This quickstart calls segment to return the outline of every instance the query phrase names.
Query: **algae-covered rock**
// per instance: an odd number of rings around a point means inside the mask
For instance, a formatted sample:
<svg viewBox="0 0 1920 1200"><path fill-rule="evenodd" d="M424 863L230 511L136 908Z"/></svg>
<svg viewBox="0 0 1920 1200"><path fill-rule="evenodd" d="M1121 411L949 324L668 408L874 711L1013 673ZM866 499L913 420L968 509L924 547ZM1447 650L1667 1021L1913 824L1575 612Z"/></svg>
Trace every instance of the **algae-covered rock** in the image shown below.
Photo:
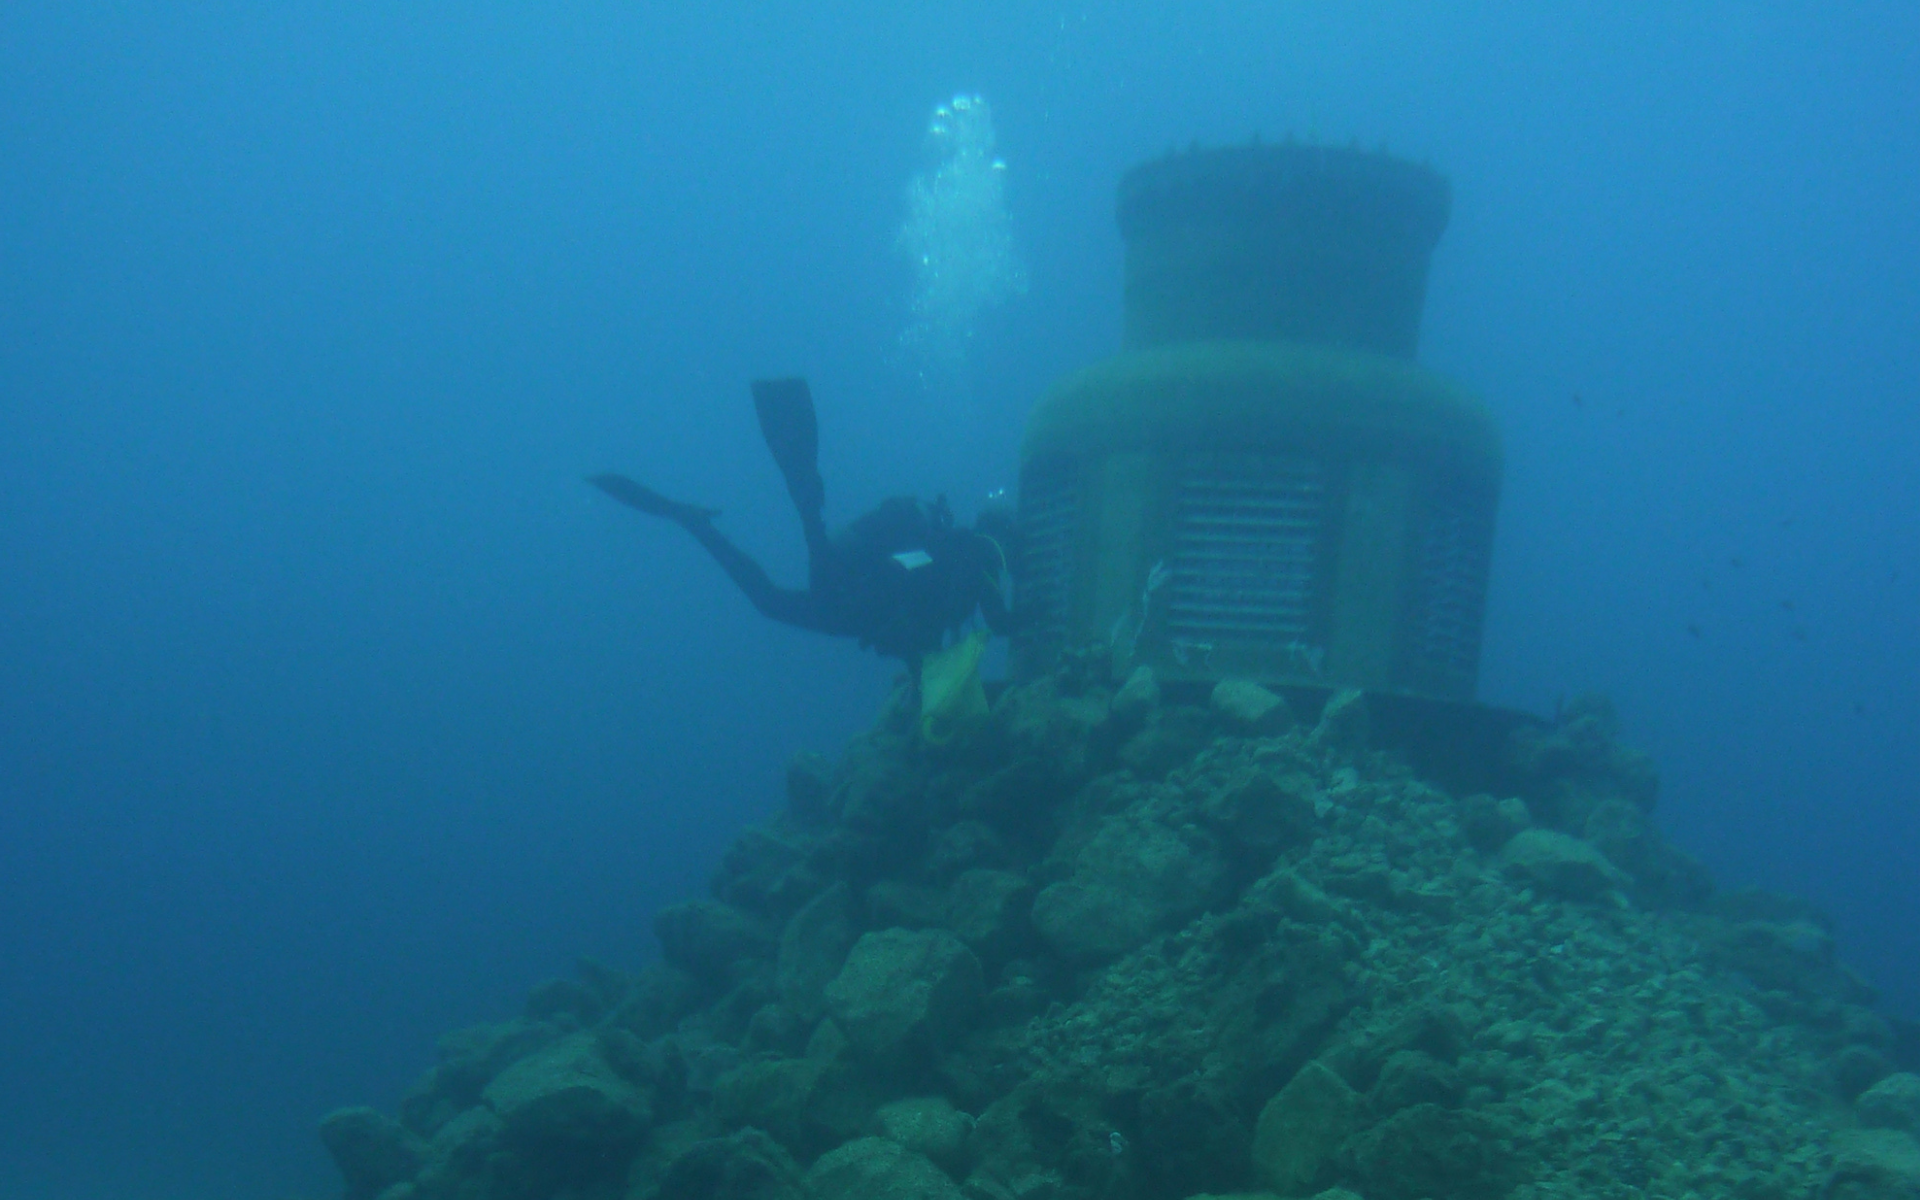
<svg viewBox="0 0 1920 1200"><path fill-rule="evenodd" d="M1087 844L1077 853L1072 877L1043 889L1034 900L1032 919L1037 932L1061 955L1075 962L1099 961L1130 949L1154 933L1199 913L1222 897L1230 876L1219 842L1199 826L1174 828L1139 810L1105 820Z"/></svg>
<svg viewBox="0 0 1920 1200"><path fill-rule="evenodd" d="M1176 768L1189 762L1207 744L1212 732L1211 714L1208 710L1189 705L1175 705L1153 709L1146 724L1121 745L1118 754L1121 763L1143 779L1160 779Z"/></svg>
<svg viewBox="0 0 1920 1200"><path fill-rule="evenodd" d="M652 1119L647 1098L618 1075L600 1055L596 1038L585 1033L573 1035L512 1065L489 1084L482 1097L501 1121L506 1139L542 1155L613 1155L638 1143Z"/></svg>
<svg viewBox="0 0 1920 1200"><path fill-rule="evenodd" d="M1293 717L1284 699L1252 680L1226 679L1216 684L1210 695L1210 706L1227 728L1235 732L1250 734L1268 734L1281 732L1293 724Z"/></svg>
<svg viewBox="0 0 1920 1200"><path fill-rule="evenodd" d="M327 1122L350 1187L370 1200L808 1200L904 1195L975 1200L1174 1200L1195 1194L1296 1200L1534 1200L1582 1196L1829 1200L1911 1196L1915 1078L1920 1026L1883 1019L1837 954L1831 926L1805 906L1752 893L1707 894L1703 873L1663 843L1650 814L1655 778L1644 760L1619 746L1603 706L1576 703L1553 728L1522 724L1510 756L1473 775L1489 793L1457 798L1399 755L1400 700L1371 731L1363 696L1337 695L1312 731L1175 701L1139 672L1110 700L1111 654L1094 650L1000 694L986 731L938 748L918 737L910 687L836 761L796 764L789 812L742 836L714 874L715 898L669 909L658 922L667 959L632 976L599 968L535 988L521 1020L453 1035L394 1123L363 1111Z"/></svg>
<svg viewBox="0 0 1920 1200"><path fill-rule="evenodd" d="M1506 1150L1492 1124L1476 1114L1449 1110L1435 1104L1420 1104L1400 1111L1349 1139L1342 1152L1369 1200L1420 1200L1424 1197L1446 1196L1466 1200L1502 1198L1515 1182Z"/></svg>
<svg viewBox="0 0 1920 1200"><path fill-rule="evenodd" d="M1064 691L1058 678L1047 676L1027 684L1007 688L993 705L992 720L1016 760L1039 767L1049 789L1056 792L1077 786L1096 765L1099 754L1094 735L1108 718L1110 698L1100 693L1071 694Z"/></svg>
<svg viewBox="0 0 1920 1200"><path fill-rule="evenodd" d="M804 751L795 755L789 762L786 775L787 811L796 823L803 827L814 827L826 824L832 815L829 804L832 786L832 765L825 756L815 751Z"/></svg>
<svg viewBox="0 0 1920 1200"><path fill-rule="evenodd" d="M1127 1175L1136 1176L1160 1192L1195 1187L1223 1190L1245 1183L1250 1173L1251 1116L1233 1093L1225 1072L1199 1070L1166 1082L1154 1081L1140 1093L1133 1139L1109 1142L1110 1152L1125 1161Z"/></svg>
<svg viewBox="0 0 1920 1200"><path fill-rule="evenodd" d="M821 1157L806 1174L806 1183L815 1200L965 1200L959 1186L931 1160L886 1137L869 1137L855 1140Z"/></svg>
<svg viewBox="0 0 1920 1200"><path fill-rule="evenodd" d="M1075 964L1106 960L1133 948L1152 933L1157 923L1157 911L1141 897L1101 883L1083 883L1069 880L1049 885L1038 894L1031 909L1034 927L1054 952Z"/></svg>
<svg viewBox="0 0 1920 1200"><path fill-rule="evenodd" d="M1829 921L1808 906L1749 890L1715 897L1711 910L1717 919L1693 925L1709 957L1724 969L1740 973L1761 988L1781 994L1774 1002L1781 1012L1810 1020L1847 1004L1871 1003L1872 991L1838 961L1836 944Z"/></svg>
<svg viewBox="0 0 1920 1200"><path fill-rule="evenodd" d="M1310 838L1316 822L1316 806L1294 781L1282 782L1266 771L1252 770L1235 774L1221 786L1208 792L1196 807L1196 814L1207 826L1217 832L1227 853L1246 867L1262 871L1281 851Z"/></svg>
<svg viewBox="0 0 1920 1200"><path fill-rule="evenodd" d="M894 1101L879 1108L873 1116L873 1132L927 1158L957 1177L964 1174L967 1143L973 1124L971 1117L960 1111L944 1096L923 1096Z"/></svg>
<svg viewBox="0 0 1920 1200"><path fill-rule="evenodd" d="M1368 1095L1368 1107L1377 1114L1386 1114L1421 1103L1434 1103L1450 1107L1459 1101L1461 1088L1458 1072L1453 1066L1421 1050L1398 1050L1387 1057Z"/></svg>
<svg viewBox="0 0 1920 1200"><path fill-rule="evenodd" d="M1113 1152L1113 1125L1103 1112L1100 1091L1066 1072L1038 1071L1023 1080L979 1114L969 1141L969 1152L976 1166L967 1183L969 1192L987 1195L1088 1195L1092 1190L1067 1190L1068 1180L1075 1177L1095 1185L1109 1183L1117 1156Z"/></svg>
<svg viewBox="0 0 1920 1200"><path fill-rule="evenodd" d="M743 960L772 958L776 941L764 922L734 906L710 900L697 900L665 907L655 916L654 927L666 961L700 979L723 980Z"/></svg>
<svg viewBox="0 0 1920 1200"><path fill-rule="evenodd" d="M747 1128L725 1137L697 1141L674 1157L649 1200L813 1200L803 1173L790 1154L762 1130Z"/></svg>
<svg viewBox="0 0 1920 1200"><path fill-rule="evenodd" d="M1025 947L1030 929L1028 918L1034 890L1024 875L994 869L974 869L962 873L948 889L945 906L947 927L985 961L997 962Z"/></svg>
<svg viewBox="0 0 1920 1200"><path fill-rule="evenodd" d="M1497 852L1515 836L1531 825L1531 818L1524 801L1517 797L1496 798L1484 793L1467 796L1460 803L1460 821L1471 844L1482 853Z"/></svg>
<svg viewBox="0 0 1920 1200"><path fill-rule="evenodd" d="M364 1106L336 1110L321 1120L319 1135L345 1180L347 1200L369 1200L391 1186L411 1179L421 1166L425 1149L419 1138L390 1117Z"/></svg>
<svg viewBox="0 0 1920 1200"><path fill-rule="evenodd" d="M552 979L536 986L531 990L523 1007L523 1016L530 1021L546 1021L570 1029L594 1023L604 1016L610 1004L609 998L577 979Z"/></svg>
<svg viewBox="0 0 1920 1200"><path fill-rule="evenodd" d="M932 886L895 880L882 880L868 888L865 895L866 916L870 925L883 928L894 927L921 929L945 924L947 919L947 896L939 889Z"/></svg>
<svg viewBox="0 0 1920 1200"><path fill-rule="evenodd" d="M400 1122L417 1134L430 1137L440 1126L479 1102L482 1091L497 1074L516 1061L559 1039L564 1031L548 1022L522 1020L465 1028L441 1036L438 1046L440 1062L411 1088L400 1104Z"/></svg>
<svg viewBox="0 0 1920 1200"><path fill-rule="evenodd" d="M977 1011L983 994L982 972L977 956L952 934L938 930L911 931L897 928L865 934L853 947L840 974L825 988L825 1000L834 1020L863 1059L885 1069L907 1068L962 1033Z"/></svg>
<svg viewBox="0 0 1920 1200"><path fill-rule="evenodd" d="M479 1105L464 1112L445 1123L434 1135L429 1145L425 1163L416 1180L418 1195L435 1200L442 1197L459 1195L463 1189L472 1190L473 1181L488 1179L490 1165L494 1160L504 1126L500 1119L489 1107Z"/></svg>
<svg viewBox="0 0 1920 1200"><path fill-rule="evenodd" d="M1858 1044L1844 1045L1832 1058L1831 1073L1836 1089L1844 1099L1855 1100L1890 1073L1890 1065L1884 1054L1875 1047Z"/></svg>
<svg viewBox="0 0 1920 1200"><path fill-rule="evenodd" d="M790 918L781 936L777 955L775 977L776 987L785 1004L804 1021L815 1021L825 1010L824 992L827 984L838 974L858 934L853 919L851 890L843 881L822 892Z"/></svg>
<svg viewBox="0 0 1920 1200"><path fill-rule="evenodd" d="M827 884L815 855L819 839L796 832L790 825L752 826L740 833L715 872L712 891L718 899L739 909L775 920L784 919Z"/></svg>
<svg viewBox="0 0 1920 1200"><path fill-rule="evenodd" d="M1342 1078L1319 1062L1309 1062L1262 1108L1254 1134L1252 1157L1256 1176L1263 1185L1284 1196L1306 1196L1332 1172L1341 1145L1354 1130L1360 1118L1361 1098Z"/></svg>
<svg viewBox="0 0 1920 1200"><path fill-rule="evenodd" d="M1887 1076L1859 1095L1854 1102L1856 1112L1863 1126L1897 1130L1920 1137L1920 1076L1906 1071Z"/></svg>
<svg viewBox="0 0 1920 1200"><path fill-rule="evenodd" d="M811 1057L757 1059L742 1063L717 1080L714 1089L714 1115L724 1126L761 1128L801 1159L808 1159L860 1133L875 1103L849 1066L832 1058Z"/></svg>
<svg viewBox="0 0 1920 1200"><path fill-rule="evenodd" d="M1704 866L1659 838L1649 811L1624 799L1613 798L1594 805L1580 834L1630 877L1634 901L1648 908L1700 908L1712 894L1714 882Z"/></svg>
<svg viewBox="0 0 1920 1200"><path fill-rule="evenodd" d="M1509 767L1539 823L1568 832L1581 832L1594 807L1616 798L1644 810L1652 810L1658 794L1658 777L1649 758L1622 745L1618 739L1619 721L1607 698L1590 694L1577 697L1563 707L1557 725L1547 730L1524 724L1515 730L1509 753Z"/></svg>
<svg viewBox="0 0 1920 1200"><path fill-rule="evenodd" d="M924 781L898 755L887 753L885 740L863 746L860 755L850 753L828 805L843 828L862 834L886 838L908 835L923 826L925 818Z"/></svg>
<svg viewBox="0 0 1920 1200"><path fill-rule="evenodd" d="M1543 891L1572 900L1589 901L1600 899L1626 883L1626 877L1594 847L1578 839L1553 830L1529 829L1514 836L1501 852L1501 863L1508 873Z"/></svg>
<svg viewBox="0 0 1920 1200"><path fill-rule="evenodd" d="M628 1031L642 1038L656 1037L672 1029L680 1019L697 1008L705 996L706 988L689 973L663 963L653 963L636 974L625 997L608 1017L608 1023Z"/></svg>
<svg viewBox="0 0 1920 1200"><path fill-rule="evenodd" d="M1836 1139L1834 1165L1822 1200L1913 1200L1920 1195L1920 1145L1910 1134L1886 1129L1868 1129L1844 1133Z"/></svg>

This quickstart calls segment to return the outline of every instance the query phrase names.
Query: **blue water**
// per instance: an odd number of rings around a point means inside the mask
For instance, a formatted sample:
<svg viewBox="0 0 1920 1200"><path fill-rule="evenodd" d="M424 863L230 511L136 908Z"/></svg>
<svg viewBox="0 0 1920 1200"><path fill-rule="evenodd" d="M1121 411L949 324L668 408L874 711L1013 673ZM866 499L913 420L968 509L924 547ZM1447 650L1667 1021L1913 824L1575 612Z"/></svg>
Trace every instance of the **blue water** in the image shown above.
<svg viewBox="0 0 1920 1200"><path fill-rule="evenodd" d="M394 1102L448 1028L511 1013L528 987L588 954L631 967L651 955L650 912L698 890L731 832L775 807L788 754L835 747L870 715L892 672L870 655L761 622L690 542L590 494L580 475L611 467L728 511L723 524L789 580L802 570L795 524L746 402L751 375L807 373L820 404L831 519L900 490L971 498L1008 483L1022 415L1049 381L1116 348L1120 266L1112 193L1122 170L1173 146L1295 134L1389 148L1450 173L1456 208L1434 264L1422 358L1488 397L1509 446L1481 691L1483 700L1548 712L1562 693L1604 689L1664 770L1663 827L1722 879L1809 895L1840 922L1844 952L1900 1012L1920 1015L1920 721L1920 50L1912 5L1131 4L677 5L196 4L28 0L0 7L0 1186L11 1199L325 1196L338 1187L312 1130L333 1105ZM980 321L964 401L929 398L898 361L909 278L894 245L932 106L963 88L991 99L1028 293Z"/></svg>

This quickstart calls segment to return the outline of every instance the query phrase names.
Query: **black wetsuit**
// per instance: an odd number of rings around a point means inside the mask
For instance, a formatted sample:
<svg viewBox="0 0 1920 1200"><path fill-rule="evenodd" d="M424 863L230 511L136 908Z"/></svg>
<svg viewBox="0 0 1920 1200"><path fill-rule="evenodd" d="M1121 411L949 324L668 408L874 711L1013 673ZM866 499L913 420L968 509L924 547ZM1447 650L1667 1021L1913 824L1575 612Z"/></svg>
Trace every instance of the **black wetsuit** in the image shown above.
<svg viewBox="0 0 1920 1200"><path fill-rule="evenodd" d="M755 381L753 393L763 432L786 481L800 517L809 555L809 583L805 590L777 586L760 565L712 526L714 510L669 500L617 474L595 476L589 481L630 507L678 522L703 545L763 615L786 624L830 635L856 638L862 645L915 666L979 611L994 632L1007 633L1011 621L1000 590L1007 564L1003 546L984 533L956 527L943 499L927 506L910 497L889 498L835 535L829 535L823 520L824 486L817 468L817 436L813 405L804 380Z"/></svg>

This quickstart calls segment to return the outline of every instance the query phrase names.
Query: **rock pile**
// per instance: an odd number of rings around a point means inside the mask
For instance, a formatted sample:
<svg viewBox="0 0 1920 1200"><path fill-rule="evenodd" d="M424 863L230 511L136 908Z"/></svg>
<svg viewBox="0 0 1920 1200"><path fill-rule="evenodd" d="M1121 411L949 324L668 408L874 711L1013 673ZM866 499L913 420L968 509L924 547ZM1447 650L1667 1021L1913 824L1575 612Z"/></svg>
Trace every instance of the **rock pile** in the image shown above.
<svg viewBox="0 0 1920 1200"><path fill-rule="evenodd" d="M321 1129L353 1200L1178 1200L1207 1193L1390 1200L1545 1200L1562 1197L1913 1198L1920 1193L1920 1094L1914 1029L1875 1014L1868 989L1836 961L1830 930L1804 905L1758 893L1715 894L1700 868L1660 841L1649 819L1657 782L1647 761L1618 745L1604 704L1577 704L1556 727L1522 729L1499 768L1503 794L1452 795L1370 742L1367 700L1340 693L1304 726L1283 699L1244 681L1220 685L1208 703L1179 704L1147 675L1115 684L1076 664L1000 696L984 729L938 748L921 741L904 691L836 763L806 756L791 767L786 812L740 837L717 870L711 895L657 915L663 961L631 977L596 965L534 990L520 1019L453 1035L394 1118L361 1107L329 1115Z"/></svg>

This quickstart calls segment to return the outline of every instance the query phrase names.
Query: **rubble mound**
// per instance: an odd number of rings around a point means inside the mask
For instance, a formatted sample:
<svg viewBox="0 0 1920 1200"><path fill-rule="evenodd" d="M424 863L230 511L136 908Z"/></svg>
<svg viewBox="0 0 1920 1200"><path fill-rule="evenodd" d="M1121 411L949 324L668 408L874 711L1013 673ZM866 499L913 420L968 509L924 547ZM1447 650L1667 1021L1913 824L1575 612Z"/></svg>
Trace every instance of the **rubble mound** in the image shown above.
<svg viewBox="0 0 1920 1200"><path fill-rule="evenodd" d="M835 764L807 755L791 767L785 812L741 836L716 870L711 895L658 914L662 961L630 976L595 964L536 989L520 1019L452 1035L394 1118L357 1108L330 1115L322 1127L352 1200L1175 1200L1205 1195L1430 1200L1683 1197L1870 1200L1920 1196L1920 1106L1912 1027L1877 1015L1868 988L1836 961L1830 928L1803 904L1756 892L1715 895L1702 869L1660 839L1650 819L1658 781L1647 759L1620 746L1604 703L1577 703L1555 725L1520 725L1481 775L1497 788L1457 795L1378 738L1364 695L1337 693L1316 713L1245 683L1190 698L1136 675L1123 685L1074 663L1001 693L984 723L936 747L918 735L914 699L904 686Z"/></svg>

